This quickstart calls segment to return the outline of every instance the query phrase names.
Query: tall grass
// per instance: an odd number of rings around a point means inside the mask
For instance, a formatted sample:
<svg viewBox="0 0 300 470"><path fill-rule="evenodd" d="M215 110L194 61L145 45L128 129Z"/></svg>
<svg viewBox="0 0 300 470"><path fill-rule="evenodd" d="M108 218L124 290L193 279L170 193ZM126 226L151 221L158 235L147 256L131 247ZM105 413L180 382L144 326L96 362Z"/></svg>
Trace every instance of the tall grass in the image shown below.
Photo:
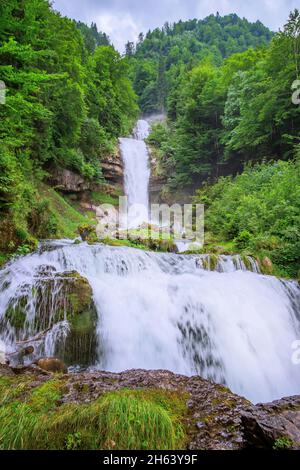
<svg viewBox="0 0 300 470"><path fill-rule="evenodd" d="M182 419L186 409L184 396L170 392L156 389L146 390L123 390L107 393L98 399L88 404L64 404L60 405L59 400L61 396L64 383L60 381L51 380L26 394L22 401L16 401L16 392L3 403L0 409L0 449L136 449L166 449L170 450L184 447L185 436ZM24 389L19 389L19 393L24 394Z"/></svg>

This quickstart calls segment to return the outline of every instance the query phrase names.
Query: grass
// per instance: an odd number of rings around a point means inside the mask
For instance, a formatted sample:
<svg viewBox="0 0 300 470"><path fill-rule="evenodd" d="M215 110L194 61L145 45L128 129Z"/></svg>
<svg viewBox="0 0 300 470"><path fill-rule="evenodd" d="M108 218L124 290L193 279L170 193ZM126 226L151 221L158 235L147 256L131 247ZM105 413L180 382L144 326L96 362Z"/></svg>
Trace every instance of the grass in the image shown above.
<svg viewBox="0 0 300 470"><path fill-rule="evenodd" d="M92 192L91 195L91 200L95 205L108 204L115 206L118 206L119 204L119 195L111 195L99 192Z"/></svg>
<svg viewBox="0 0 300 470"><path fill-rule="evenodd" d="M60 404L65 384L63 379L50 380L31 390L29 379L22 379L6 377L0 379L1 406L0 411L0 450L25 449L73 450L80 449L151 449L168 450L185 448L185 432L183 424L183 419L186 412L186 405L187 395L159 389L142 389L132 390L124 389L117 391L106 393L99 398L87 404Z"/></svg>
<svg viewBox="0 0 300 470"><path fill-rule="evenodd" d="M77 229L80 224L93 223L97 223L93 213L82 214L73 207L59 194L52 188L45 185L42 185L40 189L40 193L49 200L51 210L54 214L57 221L58 229L57 238L73 238L78 235Z"/></svg>
<svg viewBox="0 0 300 470"><path fill-rule="evenodd" d="M140 249L143 250L149 250L149 248L147 246L137 242L126 239L117 239L107 237L100 241L103 243L112 246L123 246Z"/></svg>
<svg viewBox="0 0 300 470"><path fill-rule="evenodd" d="M275 450L285 450L290 448L293 446L293 442L292 440L288 438L283 436L284 437L277 438L274 443L273 448Z"/></svg>
<svg viewBox="0 0 300 470"><path fill-rule="evenodd" d="M6 263L9 259L9 255L5 253L0 252L0 267Z"/></svg>

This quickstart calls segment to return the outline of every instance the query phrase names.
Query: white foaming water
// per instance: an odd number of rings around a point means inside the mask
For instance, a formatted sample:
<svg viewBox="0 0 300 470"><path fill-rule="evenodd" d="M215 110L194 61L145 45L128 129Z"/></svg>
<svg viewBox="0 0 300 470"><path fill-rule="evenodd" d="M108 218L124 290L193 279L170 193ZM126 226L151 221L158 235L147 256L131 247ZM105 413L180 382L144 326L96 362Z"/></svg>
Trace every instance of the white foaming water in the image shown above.
<svg viewBox="0 0 300 470"><path fill-rule="evenodd" d="M129 214L128 226L131 228L136 227L149 220L149 195L148 190L150 174L149 157L147 147L144 140L149 134L149 124L143 120L139 120L134 131L134 138L120 138L120 148L124 165L124 179L125 193L128 198Z"/></svg>
<svg viewBox="0 0 300 470"><path fill-rule="evenodd" d="M33 298L38 275L46 266L49 272L61 273L67 270L76 270L88 279L92 287L94 299L98 314L98 368L113 371L120 371L131 368L166 369L189 375L196 374L224 383L237 393L245 396L254 402L267 401L300 392L300 377L297 367L291 362L292 342L300 337L300 289L296 282L282 281L275 278L248 271L240 258L221 257L217 266L218 272L204 271L205 256L150 253L129 248L82 244L76 245L66 241L59 241L36 253L16 260L0 271L0 339L6 343L8 350L14 350L16 332L3 321L7 306L24 295L24 290L29 292L29 300L25 308L27 321L21 340L37 334L32 329L37 306ZM55 338L68 333L67 325L63 321L60 328L46 334L46 351L55 351ZM254 261L252 269L257 270ZM55 305L55 291L52 298Z"/></svg>

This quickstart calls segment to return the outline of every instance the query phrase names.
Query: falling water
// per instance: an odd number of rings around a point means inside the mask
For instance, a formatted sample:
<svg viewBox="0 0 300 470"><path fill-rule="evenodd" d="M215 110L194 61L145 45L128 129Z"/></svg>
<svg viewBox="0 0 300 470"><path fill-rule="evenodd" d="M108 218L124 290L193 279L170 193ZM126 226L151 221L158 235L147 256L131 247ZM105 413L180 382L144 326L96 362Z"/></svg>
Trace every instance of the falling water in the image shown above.
<svg viewBox="0 0 300 470"><path fill-rule="evenodd" d="M292 363L292 343L300 337L300 289L296 282L282 280L247 270L259 271L255 262L245 264L240 257L221 256L215 266L209 266L206 256L153 253L122 247L113 247L102 245L75 244L70 241L58 241L42 247L39 252L15 260L0 271L0 340L5 342L9 351L14 350L16 341L36 337L35 318L40 312L36 294L41 278L41 273L56 277L63 276L65 271L77 271L88 280L92 288L98 319L95 329L97 333L97 349L96 360L91 358L90 364L100 369L119 371L131 368L166 369L189 375L196 374L227 385L235 392L254 401L268 401L280 397L300 393L300 376L297 366ZM26 326L19 334L4 320L7 308L21 298L25 299L24 292L28 298L22 304L26 319ZM42 346L47 354L56 351L55 343L68 334L68 322L64 319L58 324L49 323L44 325L50 327ZM54 311L59 292L53 283L51 302Z"/></svg>
<svg viewBox="0 0 300 470"><path fill-rule="evenodd" d="M139 226L144 222L148 221L149 217L149 197L148 190L150 174L149 157L147 147L144 140L149 134L149 124L143 120L139 120L133 134L135 138L120 138L120 148L124 164L124 180L125 192L128 198L129 215L128 220L128 225L130 228Z"/></svg>

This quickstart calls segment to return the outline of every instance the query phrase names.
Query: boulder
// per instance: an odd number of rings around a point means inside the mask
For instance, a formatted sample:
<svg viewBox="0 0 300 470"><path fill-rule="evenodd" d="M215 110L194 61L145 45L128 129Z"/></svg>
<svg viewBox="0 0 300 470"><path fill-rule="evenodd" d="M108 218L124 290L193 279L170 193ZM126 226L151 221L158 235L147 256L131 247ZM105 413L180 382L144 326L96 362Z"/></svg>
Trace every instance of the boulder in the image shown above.
<svg viewBox="0 0 300 470"><path fill-rule="evenodd" d="M56 169L52 171L50 179L50 183L58 189L63 192L68 193L78 193L89 190L91 183L85 179L79 174L67 169Z"/></svg>
<svg viewBox="0 0 300 470"><path fill-rule="evenodd" d="M36 361L35 362L36 365L42 369L49 372L56 373L67 373L67 368L63 361L60 360L56 358L41 358Z"/></svg>
<svg viewBox="0 0 300 470"><path fill-rule="evenodd" d="M243 427L245 443L248 447L263 448L287 448L300 449L300 396L294 396L275 401L271 403L263 404L259 404L253 409L251 413L242 413L241 418Z"/></svg>
<svg viewBox="0 0 300 470"><path fill-rule="evenodd" d="M36 280L34 287L27 285L22 286L22 296L10 303L0 322L0 330L13 330L17 340L21 344L39 344L35 354L40 354L42 350L40 344L52 328L61 322L68 321L69 328L66 336L62 335L57 339L55 347L55 356L64 361L69 365L83 365L90 364L97 355L97 337L96 333L97 313L93 300L93 292L88 280L75 271L59 273L50 266L45 266L38 269L35 276ZM28 315L33 304L35 308L35 316ZM53 301L53 292L56 292L54 303ZM28 331L30 331L30 336L28 339Z"/></svg>

